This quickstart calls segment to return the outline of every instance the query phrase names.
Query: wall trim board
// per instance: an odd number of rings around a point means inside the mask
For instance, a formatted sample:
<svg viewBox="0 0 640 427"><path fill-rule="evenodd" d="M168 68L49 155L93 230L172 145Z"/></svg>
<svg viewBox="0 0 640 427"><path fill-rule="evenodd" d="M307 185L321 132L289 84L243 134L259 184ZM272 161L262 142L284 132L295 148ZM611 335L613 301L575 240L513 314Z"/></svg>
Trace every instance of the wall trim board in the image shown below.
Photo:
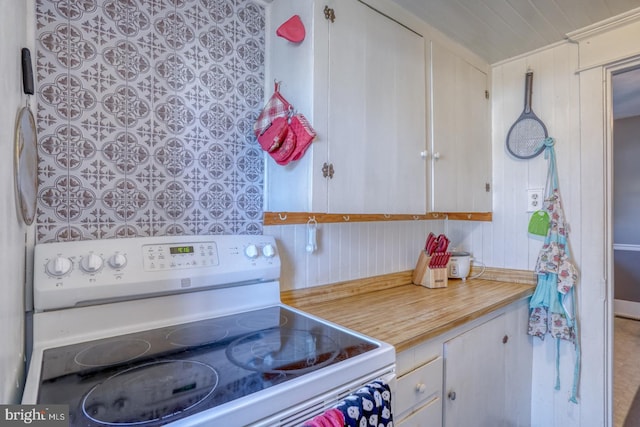
<svg viewBox="0 0 640 427"><path fill-rule="evenodd" d="M567 39L571 41L577 42L611 31L628 24L640 21L640 8L636 8L629 11L601 21L575 31L566 34Z"/></svg>
<svg viewBox="0 0 640 427"><path fill-rule="evenodd" d="M630 244L614 244L613 247L614 250L625 251L640 251L640 245Z"/></svg>
<svg viewBox="0 0 640 427"><path fill-rule="evenodd" d="M614 315L616 316L630 318L640 320L640 303L637 302L615 299L614 302Z"/></svg>

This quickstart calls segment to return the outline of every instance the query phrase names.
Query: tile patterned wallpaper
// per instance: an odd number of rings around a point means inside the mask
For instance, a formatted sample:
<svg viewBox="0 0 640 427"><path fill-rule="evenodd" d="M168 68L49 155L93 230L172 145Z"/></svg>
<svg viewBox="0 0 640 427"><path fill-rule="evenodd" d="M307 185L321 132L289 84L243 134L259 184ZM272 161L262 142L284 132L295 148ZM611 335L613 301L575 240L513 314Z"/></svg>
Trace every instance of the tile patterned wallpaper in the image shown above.
<svg viewBox="0 0 640 427"><path fill-rule="evenodd" d="M249 0L36 0L37 47L34 60L37 77L37 119L40 155L37 230L38 242L181 234L257 234L262 232L263 178L263 156L252 133L252 125L263 103L265 8Z"/></svg>

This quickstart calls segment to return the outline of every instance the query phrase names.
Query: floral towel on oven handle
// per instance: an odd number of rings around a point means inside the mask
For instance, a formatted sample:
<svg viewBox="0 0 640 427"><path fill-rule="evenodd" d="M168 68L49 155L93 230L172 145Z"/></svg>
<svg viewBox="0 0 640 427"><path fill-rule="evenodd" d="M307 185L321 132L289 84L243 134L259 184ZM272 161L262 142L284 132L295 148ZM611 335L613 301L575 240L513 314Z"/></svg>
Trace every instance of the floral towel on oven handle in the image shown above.
<svg viewBox="0 0 640 427"><path fill-rule="evenodd" d="M391 408L391 391L388 384L380 380L376 380L364 386L348 396L333 408L305 423L302 427L365 427L369 426L382 427L393 427L393 418ZM343 419L340 419L340 414Z"/></svg>

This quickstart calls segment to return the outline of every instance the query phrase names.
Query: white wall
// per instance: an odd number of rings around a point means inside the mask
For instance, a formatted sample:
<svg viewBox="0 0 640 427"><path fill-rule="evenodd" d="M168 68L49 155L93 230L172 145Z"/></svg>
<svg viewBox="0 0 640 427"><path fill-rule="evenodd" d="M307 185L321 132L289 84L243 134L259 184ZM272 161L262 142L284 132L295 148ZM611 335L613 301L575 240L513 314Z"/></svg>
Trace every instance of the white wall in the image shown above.
<svg viewBox="0 0 640 427"><path fill-rule="evenodd" d="M317 224L317 235L318 251L307 254L308 225L264 226L264 234L272 235L276 237L282 259L281 290L298 289L413 269L430 230L437 234L444 232L443 221L401 221L397 222L376 222Z"/></svg>
<svg viewBox="0 0 640 427"><path fill-rule="evenodd" d="M17 112L26 100L22 95L20 49L27 46L27 27L32 28L27 25L28 3L22 0L0 0L0 73L1 77L0 82L0 150L3 154L0 158L0 198L4 201L0 205L0 269L2 276L0 283L0 323L3 335L0 347L0 371L2 375L0 386L0 403L17 403L20 398L24 372L24 299L23 293L25 278L25 228L19 223L15 205L13 171L13 136Z"/></svg>

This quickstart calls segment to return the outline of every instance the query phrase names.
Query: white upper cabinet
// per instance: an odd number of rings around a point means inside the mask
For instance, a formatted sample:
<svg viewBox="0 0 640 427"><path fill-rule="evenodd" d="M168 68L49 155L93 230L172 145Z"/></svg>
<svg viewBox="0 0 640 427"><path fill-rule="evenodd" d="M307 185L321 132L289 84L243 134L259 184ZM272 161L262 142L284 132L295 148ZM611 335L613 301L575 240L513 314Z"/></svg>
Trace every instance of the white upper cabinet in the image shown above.
<svg viewBox="0 0 640 427"><path fill-rule="evenodd" d="M490 105L487 74L468 62L463 58L436 41L432 41L431 58L432 82L431 103L432 117L432 187L430 209L434 211L453 212L488 212L492 210L491 175Z"/></svg>
<svg viewBox="0 0 640 427"><path fill-rule="evenodd" d="M310 0L275 0L270 7L267 35L267 65L266 78L270 88L274 80L281 81L281 92L297 110L307 117L318 135L303 158L281 167L268 157L266 165L266 210L339 213L421 214L427 212L426 110L425 40L422 36L362 3L356 0L315 2ZM299 44L292 43L275 35L275 28L295 14L299 14L307 30L306 40ZM325 18L325 8L331 9L335 18L333 22Z"/></svg>

